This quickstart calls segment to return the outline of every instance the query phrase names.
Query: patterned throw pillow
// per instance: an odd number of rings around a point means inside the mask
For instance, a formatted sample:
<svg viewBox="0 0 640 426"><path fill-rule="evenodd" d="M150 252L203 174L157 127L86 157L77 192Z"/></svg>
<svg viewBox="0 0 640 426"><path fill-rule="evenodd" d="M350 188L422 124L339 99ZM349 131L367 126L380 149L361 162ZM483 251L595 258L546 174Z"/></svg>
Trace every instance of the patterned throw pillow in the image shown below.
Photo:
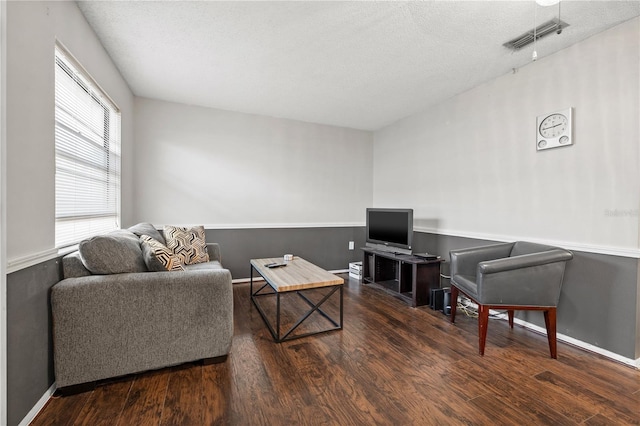
<svg viewBox="0 0 640 426"><path fill-rule="evenodd" d="M151 271L181 271L185 270L181 262L180 258L164 245L155 239L147 235L141 235L140 238L142 246L143 256L148 269Z"/></svg>
<svg viewBox="0 0 640 426"><path fill-rule="evenodd" d="M190 228L171 226L164 226L164 235L168 248L181 259L182 263L186 265L201 263L210 261L205 240L205 231L203 226L199 226Z"/></svg>

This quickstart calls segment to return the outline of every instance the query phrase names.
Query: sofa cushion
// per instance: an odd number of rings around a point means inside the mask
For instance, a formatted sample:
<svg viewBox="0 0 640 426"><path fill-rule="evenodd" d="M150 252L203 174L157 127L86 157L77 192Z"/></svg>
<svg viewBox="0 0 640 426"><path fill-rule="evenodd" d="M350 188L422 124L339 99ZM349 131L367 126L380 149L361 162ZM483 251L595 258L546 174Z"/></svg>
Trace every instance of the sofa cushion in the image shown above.
<svg viewBox="0 0 640 426"><path fill-rule="evenodd" d="M167 243L167 247L180 257L183 264L186 265L208 262L209 258L205 238L205 231L203 226L198 226L190 228L171 226L164 226L164 236Z"/></svg>
<svg viewBox="0 0 640 426"><path fill-rule="evenodd" d="M139 223L127 229L132 232L139 237L146 235L160 242L161 244L166 245L166 242L161 232L156 229L151 223Z"/></svg>
<svg viewBox="0 0 640 426"><path fill-rule="evenodd" d="M79 250L68 254L63 257L62 260L63 278L72 278L77 277L88 276L92 275L90 271L85 267L80 256Z"/></svg>
<svg viewBox="0 0 640 426"><path fill-rule="evenodd" d="M147 235L143 235L140 237L143 255L147 268L151 271L175 271L184 270L179 257L163 244L157 240Z"/></svg>
<svg viewBox="0 0 640 426"><path fill-rule="evenodd" d="M224 269L220 262L218 261L210 261L208 262L195 264L187 265L184 266L185 270L189 271L196 270L213 270Z"/></svg>
<svg viewBox="0 0 640 426"><path fill-rule="evenodd" d="M105 275L123 273L144 272L148 270L144 261L139 239L131 232L127 230L116 230L108 234L96 236L83 241L79 245L79 250L80 256L85 267L94 275Z"/></svg>

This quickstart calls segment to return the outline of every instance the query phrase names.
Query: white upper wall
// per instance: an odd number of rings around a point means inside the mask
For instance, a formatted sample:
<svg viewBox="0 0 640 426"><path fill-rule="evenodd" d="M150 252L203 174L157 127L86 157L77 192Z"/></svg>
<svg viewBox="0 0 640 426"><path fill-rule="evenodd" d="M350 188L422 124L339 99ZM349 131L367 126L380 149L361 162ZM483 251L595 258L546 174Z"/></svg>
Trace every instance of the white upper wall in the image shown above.
<svg viewBox="0 0 640 426"><path fill-rule="evenodd" d="M6 120L7 124L6 143L7 259L11 263L24 258L37 257L54 249L55 219L54 96L54 47L57 39L70 51L116 103L122 113L122 210L123 222L131 222L131 150L133 138L133 95L74 2L68 1L11 1L7 3L6 78Z"/></svg>
<svg viewBox="0 0 640 426"><path fill-rule="evenodd" d="M147 221L156 224L203 224L209 227L251 227L364 225L365 209L372 203L373 136L370 132L186 105L142 98L135 98L135 221Z"/></svg>
<svg viewBox="0 0 640 426"><path fill-rule="evenodd" d="M437 106L376 132L374 136L374 205L414 207L415 228L446 234L501 240L529 239L637 256L639 247L640 167L640 56L640 19L636 18L566 49L455 97ZM574 146L536 152L536 116L573 106Z"/></svg>

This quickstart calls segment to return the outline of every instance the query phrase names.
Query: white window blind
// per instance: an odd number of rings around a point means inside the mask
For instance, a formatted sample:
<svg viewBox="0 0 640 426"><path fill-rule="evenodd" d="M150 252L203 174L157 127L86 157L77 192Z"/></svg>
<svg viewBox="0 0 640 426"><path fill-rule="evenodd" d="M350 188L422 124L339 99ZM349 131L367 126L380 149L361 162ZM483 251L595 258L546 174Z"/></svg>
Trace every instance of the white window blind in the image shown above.
<svg viewBox="0 0 640 426"><path fill-rule="evenodd" d="M55 57L55 158L56 164L55 187L56 209L55 242L58 248L75 244L83 239L119 228L120 192L120 114L117 108L74 59L57 45Z"/></svg>

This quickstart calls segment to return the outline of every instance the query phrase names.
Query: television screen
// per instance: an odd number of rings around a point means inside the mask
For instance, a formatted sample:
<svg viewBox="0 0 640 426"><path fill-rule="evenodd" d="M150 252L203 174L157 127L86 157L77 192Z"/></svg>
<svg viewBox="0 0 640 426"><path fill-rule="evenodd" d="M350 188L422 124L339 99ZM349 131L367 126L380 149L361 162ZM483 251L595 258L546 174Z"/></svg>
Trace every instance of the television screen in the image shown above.
<svg viewBox="0 0 640 426"><path fill-rule="evenodd" d="M407 249L411 249L413 230L413 209L383 209L369 208L367 211L367 241L372 243L379 244Z"/></svg>

